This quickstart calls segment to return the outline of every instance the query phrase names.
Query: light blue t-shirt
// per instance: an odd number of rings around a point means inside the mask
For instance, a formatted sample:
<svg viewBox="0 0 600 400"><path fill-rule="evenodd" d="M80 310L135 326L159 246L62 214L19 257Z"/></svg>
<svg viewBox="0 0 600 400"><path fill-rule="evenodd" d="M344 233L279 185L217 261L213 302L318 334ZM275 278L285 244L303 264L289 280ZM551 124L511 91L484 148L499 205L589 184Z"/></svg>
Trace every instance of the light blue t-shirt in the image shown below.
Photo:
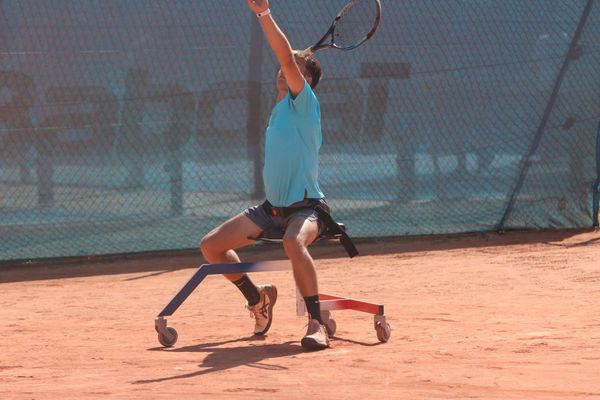
<svg viewBox="0 0 600 400"><path fill-rule="evenodd" d="M273 108L266 131L265 148L265 160L263 172L263 177L267 199L273 206L282 207L288 206L305 198L323 198L324 196L318 185L318 153L322 143L322 135L320 117L320 105L309 84L305 81L304 89L293 99L290 92Z"/></svg>

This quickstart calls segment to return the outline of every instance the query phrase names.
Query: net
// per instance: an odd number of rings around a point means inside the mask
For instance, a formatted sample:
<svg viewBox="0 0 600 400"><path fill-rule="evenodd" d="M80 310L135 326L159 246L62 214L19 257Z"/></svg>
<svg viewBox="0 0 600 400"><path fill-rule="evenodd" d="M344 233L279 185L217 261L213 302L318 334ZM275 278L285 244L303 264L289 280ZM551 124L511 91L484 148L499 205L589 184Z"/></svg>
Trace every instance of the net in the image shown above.
<svg viewBox="0 0 600 400"><path fill-rule="evenodd" d="M201 237L219 223L262 199L262 135L275 100L276 60L264 41L255 17L238 0L52 0L2 0L0 4L0 260L6 260L196 248ZM375 36L364 46L351 52L318 52L325 75L316 91L321 104L324 140L320 160L320 182L336 219L346 224L352 237L440 234L508 229L570 228L592 226L597 175L596 129L600 120L600 3L588 0L402 0L384 0L382 22ZM278 0L270 8L295 48L305 48L317 40L346 1Z"/></svg>

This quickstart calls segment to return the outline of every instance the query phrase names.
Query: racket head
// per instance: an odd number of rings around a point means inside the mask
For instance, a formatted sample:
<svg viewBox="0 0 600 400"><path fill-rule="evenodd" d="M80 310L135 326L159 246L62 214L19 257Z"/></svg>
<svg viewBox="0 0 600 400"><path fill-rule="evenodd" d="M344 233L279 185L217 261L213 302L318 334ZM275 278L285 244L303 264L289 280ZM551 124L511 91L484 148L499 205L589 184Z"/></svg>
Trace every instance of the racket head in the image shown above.
<svg viewBox="0 0 600 400"><path fill-rule="evenodd" d="M307 51L315 52L327 48L334 48L340 50L352 50L362 45L373 36L379 26L381 19L381 4L380 0L352 0L344 6L336 16L332 24L326 34L314 45L307 49Z"/></svg>

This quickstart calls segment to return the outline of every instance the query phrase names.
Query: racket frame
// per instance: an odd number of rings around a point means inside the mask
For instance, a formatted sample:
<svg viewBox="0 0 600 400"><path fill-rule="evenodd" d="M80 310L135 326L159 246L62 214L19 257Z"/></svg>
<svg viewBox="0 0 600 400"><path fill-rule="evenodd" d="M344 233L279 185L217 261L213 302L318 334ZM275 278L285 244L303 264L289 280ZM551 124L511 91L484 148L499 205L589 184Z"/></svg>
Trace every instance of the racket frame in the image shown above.
<svg viewBox="0 0 600 400"><path fill-rule="evenodd" d="M352 0L344 6L340 12L336 16L328 30L317 43L305 50L313 53L320 50L331 48L339 50L344 50L346 51L355 49L363 44L373 36L379 25L381 20L381 4L380 0L361 0L364 1L375 1L377 9L377 14L371 30L358 42L351 46L341 47L334 43L334 37L336 26L339 20L346 15L349 11L359 0ZM330 43L324 44L327 39L330 35Z"/></svg>

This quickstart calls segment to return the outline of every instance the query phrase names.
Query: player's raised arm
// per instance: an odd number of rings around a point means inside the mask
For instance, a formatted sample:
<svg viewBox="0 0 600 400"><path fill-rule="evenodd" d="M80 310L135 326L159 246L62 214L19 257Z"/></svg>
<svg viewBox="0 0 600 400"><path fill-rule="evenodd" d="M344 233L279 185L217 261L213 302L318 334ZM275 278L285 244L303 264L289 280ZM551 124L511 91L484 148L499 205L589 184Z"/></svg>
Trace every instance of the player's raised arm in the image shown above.
<svg viewBox="0 0 600 400"><path fill-rule="evenodd" d="M301 92L304 86L304 78L295 60L291 45L285 35L278 26L270 13L268 0L246 0L248 6L258 17L261 26L269 44L276 56L279 62L288 86L293 96Z"/></svg>

